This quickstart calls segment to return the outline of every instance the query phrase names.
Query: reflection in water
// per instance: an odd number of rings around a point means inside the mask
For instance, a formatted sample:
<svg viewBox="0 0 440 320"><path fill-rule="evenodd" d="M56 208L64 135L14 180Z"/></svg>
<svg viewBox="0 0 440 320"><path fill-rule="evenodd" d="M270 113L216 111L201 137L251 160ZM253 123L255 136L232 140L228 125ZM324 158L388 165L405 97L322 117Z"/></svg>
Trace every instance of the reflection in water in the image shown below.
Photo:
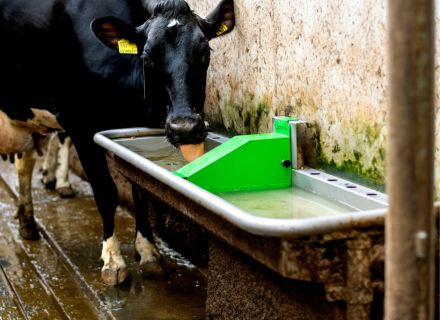
<svg viewBox="0 0 440 320"><path fill-rule="evenodd" d="M115 141L130 150L145 158L170 171L177 171L188 163L184 158L180 149L175 148L168 143L165 138L160 136L161 137L147 137L132 139L119 139ZM220 144L216 141L207 139L204 144L204 154Z"/></svg>
<svg viewBox="0 0 440 320"><path fill-rule="evenodd" d="M189 163L184 159L180 149L175 148L166 141L164 137L151 137L153 138L141 139L127 139L117 142L130 150L164 168L170 171L174 171L178 170Z"/></svg>
<svg viewBox="0 0 440 320"><path fill-rule="evenodd" d="M113 310L119 310L125 307L130 294L132 283L131 286L120 286L112 288L109 288L109 290L106 288L99 290L98 296L101 300L106 305L108 309Z"/></svg>
<svg viewBox="0 0 440 320"><path fill-rule="evenodd" d="M127 148L143 157L148 159L158 165L170 171L177 171L188 163L183 157L181 151L170 146L156 150L148 151L138 148L134 146L127 146Z"/></svg>
<svg viewBox="0 0 440 320"><path fill-rule="evenodd" d="M204 302L206 298L206 291L207 281L206 277L201 274L196 267L178 253L167 246L165 242L159 238L156 238L157 245L166 263L170 270L170 274L163 276L155 276L143 275L138 266L138 262L130 259L126 259L129 268L131 272L131 281L124 286L111 287L102 285L97 293L102 302L109 308L117 319L188 319L205 319Z"/></svg>
<svg viewBox="0 0 440 320"><path fill-rule="evenodd" d="M217 194L218 196L240 208L256 216L268 218L285 219L298 219L339 214L357 211L357 210L347 205L341 203L329 198L325 197L295 186L292 186L287 188L266 190L248 191L225 192Z"/></svg>

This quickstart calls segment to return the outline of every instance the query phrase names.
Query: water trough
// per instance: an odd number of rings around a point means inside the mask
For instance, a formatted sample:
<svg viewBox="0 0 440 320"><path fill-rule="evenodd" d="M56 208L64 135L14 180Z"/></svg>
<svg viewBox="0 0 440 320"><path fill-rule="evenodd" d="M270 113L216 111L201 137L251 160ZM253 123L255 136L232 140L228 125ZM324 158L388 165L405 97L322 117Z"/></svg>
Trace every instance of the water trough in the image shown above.
<svg viewBox="0 0 440 320"><path fill-rule="evenodd" d="M95 142L105 148L115 163L116 169L137 187L144 191L144 199L149 205L150 223L163 233L173 233L167 226L170 216L176 216L187 232L178 232L177 246L182 243L181 247L187 254L195 256L209 250L209 261L205 257L205 265L209 270L207 317L221 317L248 318L249 307L257 314L270 313L277 317L292 316L299 312L307 319L324 317L328 319L367 319L380 316L383 290L383 232L384 216L387 211L387 195L310 168L301 168L297 158L296 128L305 123L291 118L273 118L273 134L247 136L249 141L236 142L244 136L229 139L209 132L205 145L205 155L188 165L178 151L167 145L162 129L140 128L120 129L101 132L95 135ZM283 141L278 150L265 150L273 138ZM234 182L233 176L249 180L248 184ZM255 152L249 145L254 140L267 146L256 145ZM243 299L254 301L252 307L244 306ZM213 190L217 180L226 187ZM244 155L239 153L247 142L248 148ZM258 184L266 186L264 191L261 187L249 188ZM256 174L240 175L247 170ZM222 180L221 174L231 178ZM265 292L261 297L256 291Z"/></svg>

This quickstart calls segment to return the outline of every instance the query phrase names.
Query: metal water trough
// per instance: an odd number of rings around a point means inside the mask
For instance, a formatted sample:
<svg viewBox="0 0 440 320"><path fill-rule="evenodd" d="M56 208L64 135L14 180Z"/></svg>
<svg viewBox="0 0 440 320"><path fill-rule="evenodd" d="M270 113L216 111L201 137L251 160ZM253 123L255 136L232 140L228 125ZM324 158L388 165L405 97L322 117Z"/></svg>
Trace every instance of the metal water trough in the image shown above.
<svg viewBox="0 0 440 320"><path fill-rule="evenodd" d="M230 248L253 258L256 262L265 266L284 278L319 283L324 285L320 299L325 303L341 300L347 302L343 312L347 319L370 319L370 305L373 301L375 289L382 300L383 282L383 270L383 232L384 216L387 211L387 196L376 191L310 168L300 170L292 168L292 184L355 207L352 213L301 219L275 219L256 217L211 193L159 166L122 146L120 142L128 139L134 143L159 143L164 140L162 129L132 128L104 131L95 135L95 142L106 149L115 162L116 169L132 183L143 190L150 204L150 211L157 207L167 208L207 231L210 236L210 254L219 248L218 241L227 244ZM224 312L209 302L211 296L218 298L223 289L208 285L207 315ZM210 132L205 143L212 147L228 140ZM290 122L292 132L291 141L291 152L296 153L296 127L302 122ZM316 316L328 316L328 309L315 307ZM292 153L292 167L296 166L296 155ZM341 305L335 305L336 309L341 309ZM210 261L209 268L216 262ZM224 253L228 255L228 248Z"/></svg>

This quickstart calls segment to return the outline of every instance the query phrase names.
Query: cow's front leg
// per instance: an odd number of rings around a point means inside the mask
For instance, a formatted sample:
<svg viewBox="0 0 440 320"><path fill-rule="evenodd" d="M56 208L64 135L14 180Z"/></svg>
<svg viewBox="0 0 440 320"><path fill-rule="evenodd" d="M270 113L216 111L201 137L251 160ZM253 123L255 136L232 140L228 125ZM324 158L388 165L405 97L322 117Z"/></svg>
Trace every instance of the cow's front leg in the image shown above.
<svg viewBox="0 0 440 320"><path fill-rule="evenodd" d="M16 216L19 220L19 234L25 239L32 240L36 240L40 237L34 218L31 183L33 170L36 160L36 153L33 149L25 152L24 151L20 159L17 155L15 158L15 165L18 173L19 185L18 212Z"/></svg>
<svg viewBox="0 0 440 320"><path fill-rule="evenodd" d="M99 162L96 157L92 157L94 164L100 163L103 166L95 169L100 171L101 175L105 170L108 174L100 176L101 180L95 183L94 174L90 175L86 170L89 180L92 175L91 180L95 198L97 204L103 220L103 248L101 258L103 265L101 272L102 280L109 285L117 285L122 283L130 277L130 273L122 256L119 243L115 233L114 220L118 199L118 194L117 189L109 173L104 154L102 152L102 159L104 163Z"/></svg>
<svg viewBox="0 0 440 320"><path fill-rule="evenodd" d="M75 145L82 165L92 186L95 200L103 222L103 248L101 258L103 265L101 275L104 282L108 285L117 285L122 283L128 279L130 274L120 250L120 245L115 233L114 222L115 213L118 203L118 192L109 171L104 151L93 142L93 133L82 132L73 130L69 132L70 137ZM69 123L62 127L67 128Z"/></svg>
<svg viewBox="0 0 440 320"><path fill-rule="evenodd" d="M93 162L93 165L97 165L94 172L86 171L88 177L92 184L95 200L102 217L103 223L103 247L101 257L103 264L101 272L101 277L104 282L109 285L117 285L122 283L130 277L130 274L120 250L120 245L115 232L114 221L115 213L118 202L118 194L116 186L111 177L107 165L103 151L102 154L90 157ZM89 161L86 162L82 161L87 169Z"/></svg>
<svg viewBox="0 0 440 320"><path fill-rule="evenodd" d="M121 252L119 242L115 233L114 220L116 210L118 202L118 194L116 186L111 177L107 165L104 153L90 157L93 162L93 165L97 165L94 171L86 171L93 188L95 200L102 217L103 223L103 247L101 257L103 264L101 272L102 280L109 285L117 285L122 283L129 279L130 274ZM89 160L84 167L88 168Z"/></svg>
<svg viewBox="0 0 440 320"><path fill-rule="evenodd" d="M101 276L104 282L109 285L116 285L121 283L125 281L130 275L126 264L122 256L120 249L120 245L115 232L113 230L113 235L103 241L103 245L101 259L103 263L102 272Z"/></svg>
<svg viewBox="0 0 440 320"><path fill-rule="evenodd" d="M71 138L65 133L59 133L59 139L58 164L55 175L56 175L56 190L62 198L66 198L73 197L74 193L69 180L69 157L71 142Z"/></svg>
<svg viewBox="0 0 440 320"><path fill-rule="evenodd" d="M141 189L132 184L132 191L135 207L136 221L136 235L135 246L137 254L137 258L139 258L141 270L146 274L164 275L167 271L164 265L163 259L158 250L155 243L148 217L149 211L149 202L148 195L144 193Z"/></svg>

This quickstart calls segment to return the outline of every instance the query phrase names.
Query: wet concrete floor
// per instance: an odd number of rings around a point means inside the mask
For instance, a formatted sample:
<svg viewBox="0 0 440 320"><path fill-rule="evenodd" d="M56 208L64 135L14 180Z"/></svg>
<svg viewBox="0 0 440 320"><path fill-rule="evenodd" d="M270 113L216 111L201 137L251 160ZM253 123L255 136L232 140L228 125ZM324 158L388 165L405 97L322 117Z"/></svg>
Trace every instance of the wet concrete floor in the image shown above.
<svg viewBox="0 0 440 320"><path fill-rule="evenodd" d="M205 319L205 308L207 277L180 255L168 247L161 239L157 238L158 246L170 270L170 274L164 277L144 276L137 266L134 247L135 221L124 209L118 208L115 223L117 236L121 244L122 253L131 272L131 280L128 285L115 287L106 286L101 280L99 259L102 246L102 223L89 184L71 174L70 179L77 196L72 199L62 199L53 191L45 190L40 181L41 176L38 171L42 163L40 158L36 166L33 179L33 194L35 215L40 226L42 237L39 241L29 241L21 239L18 233L18 221L13 219L16 211L15 200L2 180L16 193L18 189L15 167L7 162L0 161L0 210L0 319L183 319Z"/></svg>

